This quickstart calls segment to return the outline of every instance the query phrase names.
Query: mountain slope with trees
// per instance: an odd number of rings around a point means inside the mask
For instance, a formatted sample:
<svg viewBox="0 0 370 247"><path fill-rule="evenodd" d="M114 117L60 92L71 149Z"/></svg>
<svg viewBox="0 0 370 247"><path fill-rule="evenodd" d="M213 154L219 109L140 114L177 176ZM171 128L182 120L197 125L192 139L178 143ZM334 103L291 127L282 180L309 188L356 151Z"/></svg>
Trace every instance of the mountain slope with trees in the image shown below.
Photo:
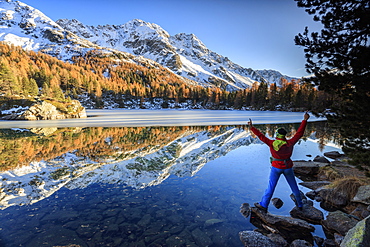
<svg viewBox="0 0 370 247"><path fill-rule="evenodd" d="M325 93L317 91L314 87L304 84L298 80L289 81L282 79L279 84L255 83L251 88L231 92L215 87L203 87L196 84L192 84L158 64L151 64L144 60L141 64L127 61L123 53L108 53L103 50L95 50L88 52L83 56L73 57L72 62L64 62L46 54L29 51L25 51L20 47L0 43L0 91L5 95L14 95L35 96L42 95L63 101L73 99L82 100L82 96L87 96L89 100L93 101L92 107L103 108L108 105L104 103L109 102L117 107L129 107L124 103L133 99L139 102L151 102L155 99L161 99L163 103L162 108L168 107L166 102L175 102L179 104L188 102L191 108L216 109L265 109L273 110L277 109L304 110L322 110L329 106L331 101Z"/></svg>
<svg viewBox="0 0 370 247"><path fill-rule="evenodd" d="M0 2L0 40L22 47L27 50L46 53L64 61L71 61L72 56L83 56L86 52L96 49L103 49L110 53L121 52L130 60L141 60L146 59L160 64L180 76L205 87L218 87L222 90L234 91L248 88L255 82L278 83L282 77L287 80L298 79L286 76L277 71L269 70L261 71L243 67L232 62L228 58L208 49L194 34L179 34L171 36L158 25L136 19L121 25L87 26L76 20L59 20L55 22L40 11L20 1L9 0Z"/></svg>

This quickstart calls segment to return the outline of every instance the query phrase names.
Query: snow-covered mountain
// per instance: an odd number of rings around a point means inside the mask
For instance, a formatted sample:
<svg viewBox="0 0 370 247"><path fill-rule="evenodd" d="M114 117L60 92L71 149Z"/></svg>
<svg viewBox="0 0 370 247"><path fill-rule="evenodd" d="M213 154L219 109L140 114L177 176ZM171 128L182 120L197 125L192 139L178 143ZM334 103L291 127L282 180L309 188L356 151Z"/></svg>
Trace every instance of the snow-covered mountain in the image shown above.
<svg viewBox="0 0 370 247"><path fill-rule="evenodd" d="M260 141L252 137L249 131L231 127L221 133L211 135L207 130L195 133L191 132L185 134L181 137L162 148L152 149L144 151L142 149L130 152L125 159L107 158L98 162L85 157L79 157L73 152L66 153L54 159L38 162L32 162L27 166L0 173L0 210L15 205L32 204L50 196L61 188L73 189L78 188L84 188L95 183L124 184L139 189L160 184L171 175L175 175L179 177L193 176L208 162L216 159L241 146L246 146Z"/></svg>
<svg viewBox="0 0 370 247"><path fill-rule="evenodd" d="M19 1L5 0L0 1L0 41L4 41L18 46L22 46L24 49L44 52L64 59L63 55L69 56L74 55L78 55L79 52L82 53L84 48L96 48L98 46L64 29L38 10Z"/></svg>
<svg viewBox="0 0 370 247"><path fill-rule="evenodd" d="M158 25L140 20L136 19L121 25L88 26L74 19L72 20L63 19L56 21L59 25L67 30L96 44L103 47L107 47L146 57L155 61L169 68L177 74L202 83L215 85L223 89L231 90L247 88L255 82L261 82L278 83L281 77L291 80L295 78L284 76L279 72L271 70L264 70L260 71L249 68L244 68L234 63L227 58L210 50L193 34L186 34L182 33L172 36Z"/></svg>
<svg viewBox="0 0 370 247"><path fill-rule="evenodd" d="M232 91L249 87L255 82L265 81L270 83L279 82L281 77L291 80L295 78L284 76L279 71L260 71L242 67L234 63L227 58L209 50L194 34L186 34L182 33L171 36L158 25L135 19L122 25L87 26L76 20L59 20L55 22L38 10L22 2L11 0L1 0L0 5L0 40L20 46L25 49L44 52L66 61L74 55L81 55L88 50L95 49L103 49L108 52L117 51L125 52L125 59L136 61L146 58L156 62L168 68L178 75L195 81L204 86L211 85Z"/></svg>

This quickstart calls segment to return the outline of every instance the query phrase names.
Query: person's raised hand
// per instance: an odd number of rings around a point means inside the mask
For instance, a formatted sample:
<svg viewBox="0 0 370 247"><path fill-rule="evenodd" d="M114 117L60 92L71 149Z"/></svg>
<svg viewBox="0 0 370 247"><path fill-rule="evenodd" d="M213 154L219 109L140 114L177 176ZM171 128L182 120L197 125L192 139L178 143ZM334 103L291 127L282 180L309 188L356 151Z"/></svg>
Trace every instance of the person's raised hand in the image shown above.
<svg viewBox="0 0 370 247"><path fill-rule="evenodd" d="M306 111L304 115L304 120L308 121L307 120L310 118L310 114L309 116L308 111Z"/></svg>
<svg viewBox="0 0 370 247"><path fill-rule="evenodd" d="M250 128L253 127L252 122L252 121L249 117L249 121L248 124Z"/></svg>

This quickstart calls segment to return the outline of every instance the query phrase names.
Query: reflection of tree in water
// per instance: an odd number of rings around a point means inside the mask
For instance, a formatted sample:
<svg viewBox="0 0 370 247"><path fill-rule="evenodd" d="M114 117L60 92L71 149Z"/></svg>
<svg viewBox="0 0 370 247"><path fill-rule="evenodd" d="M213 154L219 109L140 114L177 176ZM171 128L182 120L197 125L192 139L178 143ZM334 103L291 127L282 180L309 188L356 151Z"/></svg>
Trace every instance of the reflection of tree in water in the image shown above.
<svg viewBox="0 0 370 247"><path fill-rule="evenodd" d="M66 128L58 129L53 133L47 136L42 135L38 135L28 130L0 130L0 169L3 171L27 164L33 161L38 161L51 159L67 153L76 151L77 155L85 156L94 160L112 156L116 158L117 154L123 154L135 150L143 150L157 149L162 147L182 136L201 131L206 127L138 127L108 128L98 127L96 128Z"/></svg>
<svg viewBox="0 0 370 247"><path fill-rule="evenodd" d="M65 128L45 131L39 130L0 130L0 170L4 171L28 164L33 161L49 160L57 157L69 152L75 152L76 155L90 158L95 161L107 158L112 159L124 159L133 158L129 155L136 155L140 152L147 153L154 152L168 145L177 139L188 136L201 131L206 131L209 138L215 136L217 136L229 130L232 126L202 126L190 127L178 126L176 127L137 127L105 128L101 127L93 128ZM311 136L314 132L322 147L329 141L335 141L339 139L339 134L330 129L325 122L308 123L304 138ZM281 124L277 125L258 125L257 127L272 137L278 127L283 127L290 131L290 136L294 134L299 126L299 124ZM233 126L239 128L249 131L246 126Z"/></svg>

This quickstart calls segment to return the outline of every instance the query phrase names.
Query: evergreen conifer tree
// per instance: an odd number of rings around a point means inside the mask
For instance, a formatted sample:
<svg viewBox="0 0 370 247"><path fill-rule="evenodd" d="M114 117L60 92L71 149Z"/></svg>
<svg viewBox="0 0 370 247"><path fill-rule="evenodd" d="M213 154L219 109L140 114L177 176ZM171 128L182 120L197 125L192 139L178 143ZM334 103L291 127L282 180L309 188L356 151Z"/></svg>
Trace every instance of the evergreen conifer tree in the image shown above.
<svg viewBox="0 0 370 247"><path fill-rule="evenodd" d="M0 63L0 92L3 92L11 95L15 93L15 80L13 75L11 71L8 66L4 63Z"/></svg>
<svg viewBox="0 0 370 247"><path fill-rule="evenodd" d="M298 34L295 38L296 45L303 46L305 54L307 71L315 75L308 80L322 90L333 95L336 101L330 115L326 115L330 121L338 125L345 140L343 149L353 160L356 165L369 165L370 155L370 116L369 112L370 106L370 45L369 41L370 33L370 2L366 0L296 0L298 7L304 7L308 14L313 15L314 21L320 21L323 25L321 32L314 32L310 33L307 26L303 34Z"/></svg>

